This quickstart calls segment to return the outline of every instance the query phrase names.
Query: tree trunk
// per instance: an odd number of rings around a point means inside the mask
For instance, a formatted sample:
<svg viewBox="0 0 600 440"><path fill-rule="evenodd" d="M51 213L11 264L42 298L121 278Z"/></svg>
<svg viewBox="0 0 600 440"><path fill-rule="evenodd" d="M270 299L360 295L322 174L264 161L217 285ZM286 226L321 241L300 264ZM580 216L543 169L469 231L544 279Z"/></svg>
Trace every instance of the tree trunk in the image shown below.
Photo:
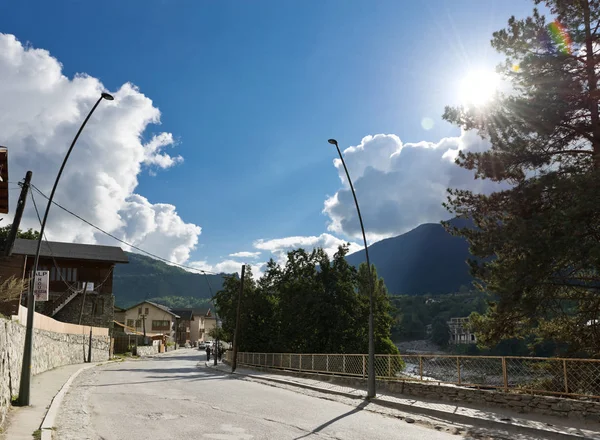
<svg viewBox="0 0 600 440"><path fill-rule="evenodd" d="M587 74L590 112L592 128L592 143L594 155L594 168L600 168L600 122L598 104L598 98L597 85L598 81L595 62L593 38L591 27L590 6L588 0L580 0L583 9L585 34L586 56L586 68Z"/></svg>

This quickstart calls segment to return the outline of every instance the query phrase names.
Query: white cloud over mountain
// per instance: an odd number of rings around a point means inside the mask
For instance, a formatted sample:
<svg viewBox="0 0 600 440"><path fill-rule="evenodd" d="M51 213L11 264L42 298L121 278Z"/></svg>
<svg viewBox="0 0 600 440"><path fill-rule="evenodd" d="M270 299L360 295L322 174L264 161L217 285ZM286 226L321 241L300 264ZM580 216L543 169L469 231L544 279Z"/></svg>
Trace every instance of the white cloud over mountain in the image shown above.
<svg viewBox="0 0 600 440"><path fill-rule="evenodd" d="M243 252L238 252L231 254L229 254L230 257L239 258L249 258L253 259L257 258L261 255L261 251L257 252L241 251Z"/></svg>
<svg viewBox="0 0 600 440"><path fill-rule="evenodd" d="M113 93L115 101L102 101L81 135L64 171L55 200L100 227L151 252L180 263L186 261L197 243L201 228L195 224L183 222L174 205L160 203L154 204L135 192L138 182L137 177L145 167L152 172L174 166L183 161L181 156L169 154L166 149L175 145L171 133L157 133L147 142L143 142L143 134L151 125L160 123L160 111L132 84L126 83ZM15 182L23 178L27 170L33 170L32 184L48 195L65 153L80 125L104 88L98 79L84 74L69 78L62 74L62 65L45 50L26 47L12 35L0 33L0 143L8 147L10 181ZM99 242L115 244L112 240L68 214L55 207L51 210L47 231L48 239L94 243ZM22 226L39 229L39 223L29 201ZM11 191L11 206L15 206L18 191ZM40 210L45 207L45 200L38 196Z"/></svg>
<svg viewBox="0 0 600 440"><path fill-rule="evenodd" d="M486 193L500 188L497 184L483 180L475 180L473 172L462 169L454 163L458 151L481 151L489 148L488 142L480 138L476 132L470 131L455 137L445 138L438 142L403 143L398 136L381 134L364 137L359 145L345 149L343 154L357 193L367 235L371 241L403 233L423 223L434 222L449 218L449 213L440 205L446 200L447 188L464 188ZM335 158L334 163L344 187L325 200L323 212L330 217L329 231L341 233L351 237L361 237L360 225L352 196L341 161Z"/></svg>
<svg viewBox="0 0 600 440"><path fill-rule="evenodd" d="M318 236L296 236L267 240L258 240L254 242L254 248L269 252L274 256L274 260L280 263L284 263L288 252L298 248L303 248L309 252L316 248L323 248L331 258L337 250L339 246L347 243L347 240L343 240L327 233L324 233ZM350 248L348 252L353 253L363 248L359 245L350 241Z"/></svg>

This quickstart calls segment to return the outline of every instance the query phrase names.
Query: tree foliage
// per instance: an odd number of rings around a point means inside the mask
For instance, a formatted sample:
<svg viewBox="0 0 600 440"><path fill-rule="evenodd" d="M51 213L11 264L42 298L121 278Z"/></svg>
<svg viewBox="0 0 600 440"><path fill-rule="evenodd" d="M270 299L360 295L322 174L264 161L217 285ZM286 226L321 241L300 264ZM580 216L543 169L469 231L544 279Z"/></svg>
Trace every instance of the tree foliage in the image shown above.
<svg viewBox="0 0 600 440"><path fill-rule="evenodd" d="M404 295L391 297L392 311L394 318L392 326L392 336L394 341L406 341L423 340L427 338L427 325L433 325L434 319L440 319L446 322L455 317L468 317L472 312L485 313L488 307L486 300L488 296L486 292L470 291L465 285L457 293L441 295L411 296Z"/></svg>
<svg viewBox="0 0 600 440"><path fill-rule="evenodd" d="M268 262L265 273L258 281L254 280L250 271L246 273L241 308L239 347L240 351L267 352L323 353L366 353L368 349L369 279L366 265L361 265L358 271L346 262L347 246L341 246L331 260L321 248L309 253L302 249L289 252L286 264L282 266L272 260ZM384 283L373 270L375 290L375 324L376 350L380 353L398 353L390 339L391 307ZM229 339L233 339L240 282L238 275L226 278L223 288L215 295L217 311L223 322L223 329Z"/></svg>
<svg viewBox="0 0 600 440"><path fill-rule="evenodd" d="M40 239L39 238L39 231L36 231L31 228L25 231L18 229L16 238L36 240ZM0 240L6 240L13 225L9 224L3 227L0 227Z"/></svg>
<svg viewBox="0 0 600 440"><path fill-rule="evenodd" d="M465 129L474 129L491 142L491 150L459 154L458 165L475 172L475 177L503 183L503 189L488 196L463 190L451 190L446 206L452 213L473 219L476 228L449 229L468 238L472 255L482 258L471 263L472 274L480 281L480 286L497 295L487 314L476 316L474 320L481 342L490 346L508 338L522 338L534 333L537 337L566 343L572 352L600 353L600 327L587 323L600 318L600 272L600 203L600 131L598 77L598 45L600 37L600 2L596 0L536 0L535 4L544 3L556 19L550 23L536 9L531 16L521 20L511 17L506 28L493 34L492 46L507 58L497 70L513 87L487 106L446 108L444 119Z"/></svg>
<svg viewBox="0 0 600 440"><path fill-rule="evenodd" d="M436 317L433 321L432 326L431 340L433 342L441 347L445 347L449 344L450 334L450 329L448 324L446 320L440 317Z"/></svg>

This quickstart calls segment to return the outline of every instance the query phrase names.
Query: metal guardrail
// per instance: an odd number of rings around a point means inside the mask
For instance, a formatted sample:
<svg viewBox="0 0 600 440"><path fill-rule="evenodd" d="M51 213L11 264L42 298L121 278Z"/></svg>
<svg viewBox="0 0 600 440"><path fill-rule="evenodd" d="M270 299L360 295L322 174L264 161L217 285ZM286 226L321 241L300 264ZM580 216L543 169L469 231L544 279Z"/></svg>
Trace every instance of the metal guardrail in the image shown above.
<svg viewBox="0 0 600 440"><path fill-rule="evenodd" d="M543 394L600 399L600 359L592 359L521 357L429 355L376 355L375 362L376 378L380 380L412 381L453 385L486 389L498 389L506 391L516 391L534 394ZM360 354L304 354L282 353L257 353L239 352L238 357L238 365L255 366L311 373L318 373L366 378L368 370L368 356ZM231 358L231 352L227 352L226 360Z"/></svg>

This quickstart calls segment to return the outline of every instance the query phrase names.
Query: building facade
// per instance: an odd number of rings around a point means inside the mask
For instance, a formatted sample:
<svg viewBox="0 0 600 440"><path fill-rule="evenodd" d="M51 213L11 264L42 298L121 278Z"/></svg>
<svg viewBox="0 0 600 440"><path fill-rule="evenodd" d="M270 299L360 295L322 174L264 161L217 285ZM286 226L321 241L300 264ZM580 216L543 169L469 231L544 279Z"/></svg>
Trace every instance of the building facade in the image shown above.
<svg viewBox="0 0 600 440"><path fill-rule="evenodd" d="M136 333L146 334L148 337L165 336L168 341L174 342L176 339L176 333L179 316L167 307L150 301L145 301L130 307L125 310L125 333L131 334Z"/></svg>
<svg viewBox="0 0 600 440"><path fill-rule="evenodd" d="M461 318L451 318L447 323L449 327L450 331L450 337L449 344L476 344L477 342L476 335L470 331L468 327L469 319L468 317L463 317Z"/></svg>
<svg viewBox="0 0 600 440"><path fill-rule="evenodd" d="M129 262L126 255L120 247L54 242L46 242L42 242L38 270L49 270L49 296L47 301L36 303L36 311L62 322L100 327L113 328L114 313L113 272L115 265ZM31 278L37 245L37 240L15 239L11 255L0 258L0 282L12 277L24 280ZM4 305L3 314L15 314L19 303L26 305L26 292L22 293L20 300Z"/></svg>

